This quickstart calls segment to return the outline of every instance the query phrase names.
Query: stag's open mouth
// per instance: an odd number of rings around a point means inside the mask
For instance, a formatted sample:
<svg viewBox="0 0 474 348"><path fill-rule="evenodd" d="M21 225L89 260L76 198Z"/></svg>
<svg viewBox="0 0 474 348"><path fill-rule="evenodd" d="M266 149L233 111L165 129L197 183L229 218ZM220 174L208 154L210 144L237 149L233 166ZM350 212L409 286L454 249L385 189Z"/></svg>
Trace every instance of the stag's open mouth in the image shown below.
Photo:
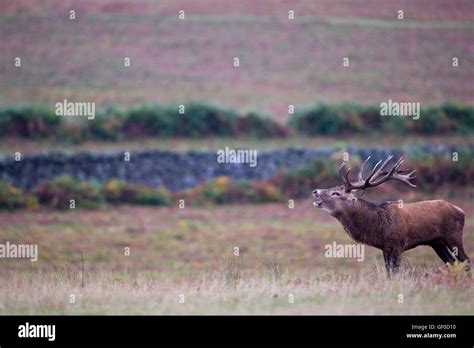
<svg viewBox="0 0 474 348"><path fill-rule="evenodd" d="M314 201L313 202L313 206L320 208L321 208L322 202L322 201L318 199Z"/></svg>

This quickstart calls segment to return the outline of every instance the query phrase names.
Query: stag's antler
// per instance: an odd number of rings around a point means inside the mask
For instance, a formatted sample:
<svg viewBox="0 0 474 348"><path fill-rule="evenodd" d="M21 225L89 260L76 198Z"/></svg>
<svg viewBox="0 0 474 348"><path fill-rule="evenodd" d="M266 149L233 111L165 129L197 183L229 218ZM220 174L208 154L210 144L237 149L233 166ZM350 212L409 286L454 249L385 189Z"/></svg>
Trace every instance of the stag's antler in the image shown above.
<svg viewBox="0 0 474 348"><path fill-rule="evenodd" d="M351 167L344 173L345 162L340 167L339 172L345 188L345 191L348 192L354 189L363 189L377 186L387 181L392 180L400 181L412 187L416 187L417 186L410 181L415 178L415 170L405 169L399 169L404 162L403 158L400 158L390 170L386 170L386 167L393 157L391 154L383 163L380 167L378 166L382 163L382 159L375 165L366 179L363 179L363 172L366 164L369 160L370 156L365 160L358 174L358 182L351 182L348 177Z"/></svg>

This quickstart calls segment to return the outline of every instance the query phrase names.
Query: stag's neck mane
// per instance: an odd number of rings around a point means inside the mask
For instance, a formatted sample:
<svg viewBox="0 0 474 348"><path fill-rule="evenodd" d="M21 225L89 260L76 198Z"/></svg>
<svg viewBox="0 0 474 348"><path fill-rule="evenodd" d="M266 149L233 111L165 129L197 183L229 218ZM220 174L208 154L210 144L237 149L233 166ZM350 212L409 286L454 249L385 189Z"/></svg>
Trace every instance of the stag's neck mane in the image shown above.
<svg viewBox="0 0 474 348"><path fill-rule="evenodd" d="M350 237L357 242L377 247L381 245L384 232L383 226L387 226L387 223L391 223L392 217L388 208L389 202L378 204L359 198L357 202L340 213L334 216L339 220Z"/></svg>

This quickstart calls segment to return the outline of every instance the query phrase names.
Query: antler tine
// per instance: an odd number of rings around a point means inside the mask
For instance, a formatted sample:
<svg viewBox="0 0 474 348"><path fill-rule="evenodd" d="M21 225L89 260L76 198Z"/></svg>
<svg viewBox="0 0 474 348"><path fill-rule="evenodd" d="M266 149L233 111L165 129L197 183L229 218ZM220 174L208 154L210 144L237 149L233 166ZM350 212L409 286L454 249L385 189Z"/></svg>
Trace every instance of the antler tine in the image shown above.
<svg viewBox="0 0 474 348"><path fill-rule="evenodd" d="M415 172L415 171L408 168L405 168L398 171L398 173L402 174L406 174L412 171Z"/></svg>
<svg viewBox="0 0 474 348"><path fill-rule="evenodd" d="M377 169L381 162L382 164L382 160L380 160L380 161L375 164L377 165L375 165L365 181L368 183L369 183L372 178L377 170Z"/></svg>
<svg viewBox="0 0 474 348"><path fill-rule="evenodd" d="M400 181L405 183L412 187L416 187L416 185L410 181L416 177L414 174L416 170L404 169L400 167L405 163L403 157L399 158L396 162L390 169L386 169L388 165L394 156L390 155L385 161L380 160L373 168L367 178L363 180L363 173L366 165L370 159L370 156L364 161L358 175L358 182L351 182L349 178L350 167L345 173L343 169L346 163L342 164L340 168L340 174L343 181L346 192L355 189L363 189L380 185L385 181L394 180Z"/></svg>
<svg viewBox="0 0 474 348"><path fill-rule="evenodd" d="M386 181L390 174L390 172L382 172L393 157L393 155L390 155L383 163L380 167L374 174L372 178L367 182L372 186L376 186Z"/></svg>
<svg viewBox="0 0 474 348"><path fill-rule="evenodd" d="M346 174L344 171L344 167L346 166L346 163L344 162L340 165L339 170L339 174L342 180L345 187L347 187L348 184ZM350 167L349 170L347 171L350 171Z"/></svg>
<svg viewBox="0 0 474 348"><path fill-rule="evenodd" d="M380 170L386 165L385 161L380 168L379 166L382 162L382 160L376 163L376 164L369 175L365 181L366 181L367 185L371 186L372 182L373 179L377 179L378 175L380 174Z"/></svg>
<svg viewBox="0 0 474 348"><path fill-rule="evenodd" d="M403 173L399 172L395 173L392 177L392 179L405 183L412 187L416 187L417 186L410 181L414 179L417 177L413 174L417 171L413 170L408 173Z"/></svg>
<svg viewBox="0 0 474 348"><path fill-rule="evenodd" d="M346 182L350 183L349 176L350 170L351 172L351 167L349 167L345 174L345 178Z"/></svg>
<svg viewBox="0 0 474 348"><path fill-rule="evenodd" d="M391 175L396 172L399 173L400 173L399 169L402 164L404 163L404 159L401 157L395 164L390 171L391 172L384 172L380 174L391 176L389 175Z"/></svg>
<svg viewBox="0 0 474 348"><path fill-rule="evenodd" d="M401 157L395 164L392 168L387 176L388 177L392 176L394 173L399 173L398 169L404 161L405 160Z"/></svg>
<svg viewBox="0 0 474 348"><path fill-rule="evenodd" d="M358 179L360 182L364 181L363 176L363 172L365 168L366 163L370 160L371 156L368 156L366 160L363 163L358 175Z"/></svg>
<svg viewBox="0 0 474 348"><path fill-rule="evenodd" d="M348 192L353 189L362 189L366 187L368 181L363 179L363 173L366 163L370 160L370 156L368 156L368 158L364 161L362 166L358 174L358 181L356 182L351 182L349 178L349 175L351 168L348 169L345 174L341 174L346 192ZM345 163L340 167L341 170ZM376 167L379 165L377 163ZM376 168L373 171L374 172Z"/></svg>

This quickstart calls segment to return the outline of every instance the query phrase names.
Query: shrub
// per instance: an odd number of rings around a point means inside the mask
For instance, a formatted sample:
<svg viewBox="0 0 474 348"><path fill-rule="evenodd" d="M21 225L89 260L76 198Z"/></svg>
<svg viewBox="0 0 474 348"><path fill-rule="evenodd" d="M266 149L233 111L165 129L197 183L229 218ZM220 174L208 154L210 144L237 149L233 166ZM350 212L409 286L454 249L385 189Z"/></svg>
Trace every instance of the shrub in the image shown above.
<svg viewBox="0 0 474 348"><path fill-rule="evenodd" d="M115 204L125 203L147 205L161 205L166 206L170 204L172 199L171 194L164 188L150 188L142 185L123 183L116 179L108 181L103 187L102 192L105 200L110 203Z"/></svg>
<svg viewBox="0 0 474 348"><path fill-rule="evenodd" d="M236 112L220 109L209 105L203 104L193 103L185 106L186 111L184 115L179 115L175 118L176 126L176 136L194 137L210 135L221 136L230 136L235 134L235 125L237 118Z"/></svg>
<svg viewBox="0 0 474 348"><path fill-rule="evenodd" d="M125 116L118 110L112 107L109 107L103 111L97 112L96 116L93 121L88 121L88 137L92 139L103 140L117 140L122 138L125 119Z"/></svg>
<svg viewBox="0 0 474 348"><path fill-rule="evenodd" d="M441 108L448 118L457 126L457 130L461 132L466 133L474 131L474 107L470 106L463 106L456 104L450 102L442 104Z"/></svg>
<svg viewBox="0 0 474 348"><path fill-rule="evenodd" d="M362 131L371 130L382 130L382 118L380 115L380 107L371 106L363 107L352 103L352 106L356 111L362 120L364 126Z"/></svg>
<svg viewBox="0 0 474 348"><path fill-rule="evenodd" d="M251 181L243 179L233 182L227 177L221 176L206 183L185 192L184 197L192 202L196 205L211 204L244 203L260 203L273 202L281 200L281 193L279 189L269 181ZM180 198L184 195L180 193Z"/></svg>
<svg viewBox="0 0 474 348"><path fill-rule="evenodd" d="M424 155L415 157L411 157L410 161L416 161L417 177L418 179L417 184L420 189L426 191L434 191L440 187L448 183L453 187L465 187L471 184L474 180L474 163L471 159L473 155L471 151L463 151L458 154L459 161L454 161L450 155L443 156L443 157L431 155Z"/></svg>
<svg viewBox="0 0 474 348"><path fill-rule="evenodd" d="M238 202L256 202L257 193L254 186L253 186L251 181L247 179L240 179L235 181L232 188L232 193L233 201Z"/></svg>
<svg viewBox="0 0 474 348"><path fill-rule="evenodd" d="M424 134L445 134L456 130L456 125L453 120L449 119L445 113L442 109L438 108L429 107L421 110L421 115L419 119L410 121L409 129L415 133Z"/></svg>
<svg viewBox="0 0 474 348"><path fill-rule="evenodd" d="M122 130L125 134L133 136L144 135L157 135L169 137L175 136L192 137L211 135L227 136L235 134L235 124L237 116L234 112L220 109L209 105L193 103L185 106L185 113L180 115L178 107L174 106L151 105L134 108L126 114Z"/></svg>
<svg viewBox="0 0 474 348"><path fill-rule="evenodd" d="M143 188L145 189L140 191L135 203L145 205L155 205L166 206L170 205L172 197L170 193L166 189L161 187L156 189L152 189L145 187Z"/></svg>
<svg viewBox="0 0 474 348"><path fill-rule="evenodd" d="M238 117L236 121L236 135L239 136L258 137L256 138L267 137L285 137L288 133L286 129L274 121L269 118L265 118L258 115L254 113L250 113L242 117Z"/></svg>
<svg viewBox="0 0 474 348"><path fill-rule="evenodd" d="M24 207L25 205L21 190L16 188L8 182L0 181L0 209L7 209L7 210L19 208Z"/></svg>
<svg viewBox="0 0 474 348"><path fill-rule="evenodd" d="M89 131L89 126L84 120L76 119L67 119L62 122L55 136L58 141L62 144L78 144L90 138Z"/></svg>
<svg viewBox="0 0 474 348"><path fill-rule="evenodd" d="M123 198L123 191L124 185L121 181L116 179L112 179L105 183L102 189L102 193L104 197L107 202L116 204L121 202Z"/></svg>
<svg viewBox="0 0 474 348"><path fill-rule="evenodd" d="M343 120L339 114L335 112L334 108L332 108L324 104L320 104L319 106L302 112L290 120L290 124L294 126L298 132L308 135L315 135L324 134L329 135L339 133L343 127Z"/></svg>
<svg viewBox="0 0 474 348"><path fill-rule="evenodd" d="M346 103L338 105L319 104L298 112L289 122L290 127L281 125L270 118L252 112L240 117L236 112L219 108L202 103L185 104L185 114L180 114L178 105L168 105L152 104L139 106L122 111L110 106L97 112L94 121L83 118L71 119L56 116L53 110L44 107L32 106L13 107L0 109L0 136L6 136L36 138L53 137L63 142L75 143L86 140L119 140L125 138L144 136L183 137L224 136L273 137L285 137L293 127L299 133L309 135L325 135L378 132L393 133L402 133L409 131L421 134L435 134L455 132L469 134L474 131L474 107L448 103L437 106L430 106L422 109L420 119L414 120L409 117L381 117L379 106L362 106L352 103Z"/></svg>
<svg viewBox="0 0 474 348"><path fill-rule="evenodd" d="M350 103L338 105L330 105L320 104L298 113L290 122L290 126L294 127L299 133L310 135L326 135L350 133L367 133L377 131L388 133L402 133L409 131L420 134L446 134L452 132L458 132L466 134L474 131L474 108L450 103L446 103L439 106L431 106L423 108L419 119L415 120L410 117L381 117L379 108L374 106L361 106Z"/></svg>
<svg viewBox="0 0 474 348"><path fill-rule="evenodd" d="M150 105L146 106L138 107L132 109L125 115L122 127L122 132L126 135L130 136L151 135L171 136L176 135L176 127L175 129L176 118L182 115L178 115L177 111L174 112L169 108L157 105Z"/></svg>
<svg viewBox="0 0 474 348"><path fill-rule="evenodd" d="M257 181L252 183L252 187L255 192L254 202L259 203L275 202L280 201L282 197L280 190L276 186L269 182Z"/></svg>
<svg viewBox="0 0 474 348"><path fill-rule="evenodd" d="M200 188L198 188L197 192L201 200L208 203L213 203L218 204L229 203L230 201L228 178L223 177L219 177L205 184ZM222 183L225 182L225 184Z"/></svg>
<svg viewBox="0 0 474 348"><path fill-rule="evenodd" d="M10 108L5 108L0 110L0 135L4 136L8 135L13 136L35 138L50 136L55 134L60 123L60 118L54 114L52 110L46 108L40 107L26 106L28 107Z"/></svg>
<svg viewBox="0 0 474 348"><path fill-rule="evenodd" d="M74 198L77 207L94 208L100 205L103 201L100 191L100 186L96 183L78 181L67 175L63 175L51 181L39 183L33 191L34 196L37 197L38 202L42 205L58 209L65 209L69 208L70 200Z"/></svg>
<svg viewBox="0 0 474 348"><path fill-rule="evenodd" d="M422 122L419 120L414 120L410 118L400 117L395 117L389 116L391 117L382 117L383 121L382 125L384 126L379 130L385 131L385 133L405 134L409 129L410 126L409 123L414 123L416 124Z"/></svg>

